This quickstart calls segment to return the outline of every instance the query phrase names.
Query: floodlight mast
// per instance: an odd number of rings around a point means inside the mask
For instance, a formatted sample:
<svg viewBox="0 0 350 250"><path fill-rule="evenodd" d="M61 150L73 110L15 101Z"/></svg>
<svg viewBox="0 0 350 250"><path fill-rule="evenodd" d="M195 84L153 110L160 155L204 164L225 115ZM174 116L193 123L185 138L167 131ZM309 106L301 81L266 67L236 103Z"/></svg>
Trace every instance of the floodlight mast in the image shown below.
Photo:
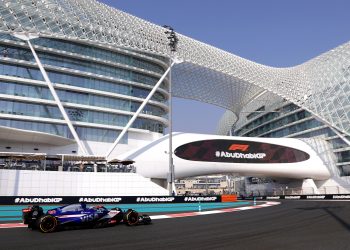
<svg viewBox="0 0 350 250"><path fill-rule="evenodd" d="M169 133L169 165L168 180L168 184L169 196L176 195L175 190L175 177L173 159L172 138L172 90L171 75L171 71L170 69L168 81L169 85L169 97L168 102L169 110L168 115L169 125L168 129ZM165 34L169 35L166 37L170 40L168 44L172 53L172 56L169 63L172 64L172 63L177 60L174 58L177 47L178 39L174 30L172 27L166 25L162 26L167 29L165 32Z"/></svg>

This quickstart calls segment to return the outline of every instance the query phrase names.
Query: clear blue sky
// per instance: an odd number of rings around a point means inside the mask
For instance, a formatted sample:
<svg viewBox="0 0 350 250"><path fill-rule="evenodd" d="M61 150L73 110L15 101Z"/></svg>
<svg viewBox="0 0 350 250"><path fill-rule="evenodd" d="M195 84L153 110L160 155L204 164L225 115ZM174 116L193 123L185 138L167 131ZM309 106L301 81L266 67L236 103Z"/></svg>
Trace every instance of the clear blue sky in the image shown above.
<svg viewBox="0 0 350 250"><path fill-rule="evenodd" d="M169 24L178 32L245 58L264 64L278 67L291 66L301 63L350 40L350 0L295 0L291 1L273 0L247 0L243 1L233 0L177 0L173 1L159 0L102 0L106 4L159 25ZM225 110L209 105L181 99L174 99L174 131L205 133L211 134L215 132L217 122Z"/></svg>

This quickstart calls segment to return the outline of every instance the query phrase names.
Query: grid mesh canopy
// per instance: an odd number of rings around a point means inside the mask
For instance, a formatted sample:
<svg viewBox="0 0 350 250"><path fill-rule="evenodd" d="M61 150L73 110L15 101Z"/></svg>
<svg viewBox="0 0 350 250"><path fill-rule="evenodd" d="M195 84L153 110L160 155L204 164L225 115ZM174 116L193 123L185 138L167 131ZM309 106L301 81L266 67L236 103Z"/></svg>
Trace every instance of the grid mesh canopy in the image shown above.
<svg viewBox="0 0 350 250"><path fill-rule="evenodd" d="M184 61L174 66L172 77L174 96L196 100L216 105L232 111L234 114L238 114L244 106L257 96L264 91L269 91L286 99L307 110L324 122L349 135L350 129L349 117L350 95L350 43L344 44L303 64L288 68L273 68L253 62L179 34L177 35L179 40L175 56L168 46L168 39L164 28L105 5L93 0L0 0L0 31L8 33L33 33L42 37L49 37L98 44L107 47L118 47L147 52L171 58L176 56Z"/></svg>

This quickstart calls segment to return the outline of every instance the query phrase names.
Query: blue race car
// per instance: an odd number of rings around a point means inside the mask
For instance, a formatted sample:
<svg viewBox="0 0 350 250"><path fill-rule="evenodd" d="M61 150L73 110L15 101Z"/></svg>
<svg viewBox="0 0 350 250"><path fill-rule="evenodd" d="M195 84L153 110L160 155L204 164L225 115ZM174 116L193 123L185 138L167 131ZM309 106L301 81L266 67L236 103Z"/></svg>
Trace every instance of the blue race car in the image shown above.
<svg viewBox="0 0 350 250"><path fill-rule="evenodd" d="M117 225L122 222L127 225L131 226L140 224L144 224L146 225L151 223L151 218L147 215L140 216L135 210L129 209L127 211L123 211L119 208L114 208L109 210L103 206L95 206L89 207L84 203L80 203L78 204L71 204L49 210L45 213L43 212L43 208L39 206L30 206L27 208L22 210L23 223L28 225L28 228L37 229L44 233L48 233L53 232L59 229L73 227L86 227L97 228Z"/></svg>

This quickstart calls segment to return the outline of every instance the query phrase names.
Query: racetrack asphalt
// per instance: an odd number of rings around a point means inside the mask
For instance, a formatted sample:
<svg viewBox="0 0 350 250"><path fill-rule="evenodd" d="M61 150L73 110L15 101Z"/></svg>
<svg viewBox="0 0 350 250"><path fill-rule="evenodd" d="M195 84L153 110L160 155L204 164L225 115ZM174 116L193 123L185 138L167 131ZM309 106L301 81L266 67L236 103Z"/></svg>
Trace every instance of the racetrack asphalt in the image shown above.
<svg viewBox="0 0 350 250"><path fill-rule="evenodd" d="M116 249L256 249L350 249L350 201L284 201L279 205L265 208L228 213L191 217L155 220L152 225L131 227L120 225L109 228L95 229L69 230L46 234L24 228L4 229L0 230L0 249Z"/></svg>
<svg viewBox="0 0 350 250"><path fill-rule="evenodd" d="M184 212L204 210L209 210L227 208L246 206L252 202L246 201L239 201L237 202L214 202L208 203L204 202L182 203L174 203L144 204L103 204L107 209L111 209L115 207L118 207L126 211L128 208L132 208L136 210L141 213L156 213L158 214L176 212ZM28 205L20 205L10 206L2 205L0 208L0 227L1 223L16 222L22 221L22 209L28 207ZM63 205L42 205L41 207L46 211ZM97 204L87 204L89 206L93 206Z"/></svg>

